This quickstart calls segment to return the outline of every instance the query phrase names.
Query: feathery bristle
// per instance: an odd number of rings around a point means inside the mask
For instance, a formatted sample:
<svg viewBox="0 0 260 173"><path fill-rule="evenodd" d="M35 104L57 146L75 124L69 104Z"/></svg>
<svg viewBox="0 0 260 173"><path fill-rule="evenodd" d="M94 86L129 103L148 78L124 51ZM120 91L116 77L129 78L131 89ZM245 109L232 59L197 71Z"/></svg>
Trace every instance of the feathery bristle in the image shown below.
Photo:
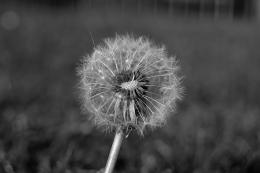
<svg viewBox="0 0 260 173"><path fill-rule="evenodd" d="M180 78L177 75L178 67L176 64L176 59L172 57L168 57L164 47L157 47L150 41L142 37L136 38L128 36L117 36L114 38L105 40L105 45L95 48L92 55L85 57L82 64L79 68L79 73L81 80L81 86L83 97L83 107L92 112L92 117L96 123L101 126L105 126L109 129L120 127L127 129L132 126L142 134L145 126L155 127L164 124L166 119L168 110L174 105L177 100L181 98Z"/></svg>

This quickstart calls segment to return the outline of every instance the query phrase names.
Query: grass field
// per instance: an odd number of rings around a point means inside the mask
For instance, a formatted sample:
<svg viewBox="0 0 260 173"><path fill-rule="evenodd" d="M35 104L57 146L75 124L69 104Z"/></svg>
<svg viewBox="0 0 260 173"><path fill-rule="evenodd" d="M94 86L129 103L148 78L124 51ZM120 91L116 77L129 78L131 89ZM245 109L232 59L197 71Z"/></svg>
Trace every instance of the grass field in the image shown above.
<svg viewBox="0 0 260 173"><path fill-rule="evenodd" d="M98 12L81 10L77 11L53 11L38 9L10 8L0 10L0 16L7 10L14 10L19 21L16 28L8 29L0 25L0 172L36 173L59 172L73 173L94 172L104 167L113 138L112 134L103 133L95 128L80 111L77 84L78 80L75 70L82 56L92 52L93 46L100 43L103 38L128 33L138 36L144 35L152 39L158 44L165 44L170 55L176 55L182 68L181 73L184 77L183 83L185 90L184 100L177 105L177 112L169 120L166 126L152 132L148 130L144 138L140 137L133 133L125 141L120 153L116 171L120 173L130 173L134 172L149 173L191 173L243 172L250 168L251 161L260 156L260 80L259 76L260 72L260 25L252 21L242 21L199 19L176 18L162 15L154 16L148 13L140 14L116 12L117 10Z"/></svg>

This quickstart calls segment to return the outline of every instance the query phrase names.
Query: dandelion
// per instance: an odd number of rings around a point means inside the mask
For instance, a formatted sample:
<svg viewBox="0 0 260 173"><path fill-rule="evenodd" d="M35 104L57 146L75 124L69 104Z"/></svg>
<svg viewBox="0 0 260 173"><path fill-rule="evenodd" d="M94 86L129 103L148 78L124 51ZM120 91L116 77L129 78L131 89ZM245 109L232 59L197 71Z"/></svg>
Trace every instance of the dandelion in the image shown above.
<svg viewBox="0 0 260 173"><path fill-rule="evenodd" d="M122 139L123 134L129 133L131 130L135 130L141 135L147 127L153 128L163 125L166 121L168 113L174 106L177 100L181 98L180 78L177 76L178 68L175 57L168 57L164 47L158 47L149 40L142 37L136 38L128 35L122 36L117 36L114 38L106 39L103 45L98 46L91 55L84 57L83 61L78 71L81 79L80 83L82 92L83 108L91 112L91 117L98 126L105 127L105 129L112 130L116 129L117 133L110 154L111 157L107 163L106 172L112 172L113 168L107 168L110 165L115 163L108 163L117 156Z"/></svg>

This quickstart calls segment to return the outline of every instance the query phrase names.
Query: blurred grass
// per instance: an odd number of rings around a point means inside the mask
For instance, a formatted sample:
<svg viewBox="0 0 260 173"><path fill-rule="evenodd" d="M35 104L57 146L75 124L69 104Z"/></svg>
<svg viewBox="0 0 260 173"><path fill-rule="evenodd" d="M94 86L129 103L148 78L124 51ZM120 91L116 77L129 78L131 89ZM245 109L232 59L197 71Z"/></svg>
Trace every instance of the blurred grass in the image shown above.
<svg viewBox="0 0 260 173"><path fill-rule="evenodd" d="M77 89L77 79L75 70L82 56L89 52L104 38L126 33L132 33L137 36L144 35L154 40L159 44L165 44L170 54L178 57L184 78L183 84L186 89L184 101L178 104L177 115L171 117L166 127L152 132L148 131L144 139L132 134L126 141L122 148L116 168L117 172L162 172L166 173L175 172L241 172L246 171L251 159L260 153L260 127L259 106L260 102L259 51L260 39L259 24L251 21L234 21L224 20L218 21L178 18L161 15L154 16L148 13L141 14L127 13L123 14L116 10L98 12L85 10L71 11L53 11L38 9L10 8L2 9L0 15L9 10L13 10L19 19L19 24L16 28L8 29L1 25L0 30L0 172L27 172L77 172L93 172L100 169L105 165L112 139L112 135L103 133L95 129L87 120L87 116L80 113Z"/></svg>

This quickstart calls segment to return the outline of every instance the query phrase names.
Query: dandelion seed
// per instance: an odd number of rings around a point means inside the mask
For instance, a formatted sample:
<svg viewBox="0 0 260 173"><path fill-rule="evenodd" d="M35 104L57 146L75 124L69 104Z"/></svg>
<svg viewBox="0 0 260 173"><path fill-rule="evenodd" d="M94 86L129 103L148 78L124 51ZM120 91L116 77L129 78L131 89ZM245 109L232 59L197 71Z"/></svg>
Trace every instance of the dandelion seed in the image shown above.
<svg viewBox="0 0 260 173"><path fill-rule="evenodd" d="M158 47L149 40L142 37L136 38L128 36L117 36L114 38L106 39L103 46L96 47L91 55L84 57L83 62L79 68L79 75L81 79L81 88L84 93L83 102L85 108L93 113L91 116L95 121L99 125L105 126L109 129L115 129L119 127L125 130L135 128L141 135L146 127L154 127L162 125L166 121L167 113L174 105L177 100L181 98L181 94L180 79L177 75L178 68L175 57L168 57L164 47Z"/></svg>

